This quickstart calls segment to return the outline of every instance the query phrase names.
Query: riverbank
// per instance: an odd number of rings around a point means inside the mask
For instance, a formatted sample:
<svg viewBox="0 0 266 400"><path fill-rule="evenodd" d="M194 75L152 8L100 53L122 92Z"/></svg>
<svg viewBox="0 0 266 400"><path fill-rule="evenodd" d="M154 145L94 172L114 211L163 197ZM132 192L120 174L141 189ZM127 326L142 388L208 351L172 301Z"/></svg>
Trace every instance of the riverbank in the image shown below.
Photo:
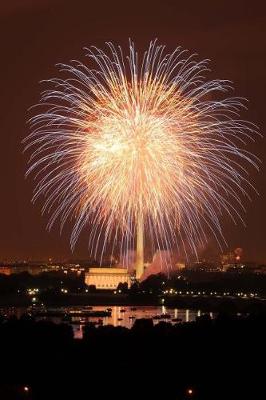
<svg viewBox="0 0 266 400"><path fill-rule="evenodd" d="M157 306L164 305L168 307L196 310L200 310L208 312L228 312L232 313L239 312L243 313L266 312L266 300L262 298L247 298L215 296L201 296L183 295L165 296L145 295L137 294L137 295L106 293L91 293L87 294L66 294L68 295L55 294L43 295L39 297L33 297L26 295L19 295L15 296L5 295L0 296L0 307L27 307L33 304L43 304L50 307L71 306L99 306L103 305L118 306Z"/></svg>

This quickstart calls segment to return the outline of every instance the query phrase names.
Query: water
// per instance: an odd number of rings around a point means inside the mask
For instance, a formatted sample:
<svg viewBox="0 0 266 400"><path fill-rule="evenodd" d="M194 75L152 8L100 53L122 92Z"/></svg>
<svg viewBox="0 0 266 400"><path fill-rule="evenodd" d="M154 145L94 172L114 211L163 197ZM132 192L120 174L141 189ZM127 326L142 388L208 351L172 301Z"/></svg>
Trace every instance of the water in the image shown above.
<svg viewBox="0 0 266 400"><path fill-rule="evenodd" d="M71 310L85 310L102 311L107 309L111 309L111 316L101 317L102 318L96 317L83 318L75 317L71 318L74 323L72 325L75 338L82 338L83 328L85 322L94 322L97 327L98 324L105 325L122 326L130 329L133 325L136 319L147 318L153 318L154 325L161 321L165 321L173 323L180 322L188 322L195 321L196 317L201 316L201 311L186 309L168 308L164 306L114 306L104 305L106 306L80 307L62 307L61 310L63 309L66 313ZM15 315L19 318L26 312L30 312L30 309L22 308L9 307L7 308L0 309L0 313L7 316ZM48 319L56 323L63 322L61 317L50 317L39 317L36 319ZM210 317L213 318L213 313L209 313ZM156 317L160 317L160 319L156 319Z"/></svg>
<svg viewBox="0 0 266 400"><path fill-rule="evenodd" d="M136 319L147 318L153 318L157 316L161 316L160 319L153 319L154 324L164 321L175 323L177 322L172 319L178 319L182 322L188 322L195 321L196 317L201 315L201 311L185 309L171 309L164 306L135 306L95 306L92 310L98 311L102 310L106 310L107 308L112 310L111 316L102 318L102 325L106 325L110 324L116 327L119 326L125 327L130 329L133 325ZM82 338L82 324L80 325L73 325L74 333L75 338ZM90 317L88 320L96 322L100 319L95 317ZM213 317L212 313L209 313L210 317ZM163 314L167 318L162 318ZM132 308L137 308L133 311Z"/></svg>

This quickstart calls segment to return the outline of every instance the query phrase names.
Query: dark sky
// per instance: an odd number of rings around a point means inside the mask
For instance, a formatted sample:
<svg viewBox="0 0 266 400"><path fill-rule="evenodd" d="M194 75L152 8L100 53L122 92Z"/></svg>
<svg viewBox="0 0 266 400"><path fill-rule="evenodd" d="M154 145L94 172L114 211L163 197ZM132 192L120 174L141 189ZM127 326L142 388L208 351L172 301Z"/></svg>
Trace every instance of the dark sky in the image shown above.
<svg viewBox="0 0 266 400"><path fill-rule="evenodd" d="M72 256L69 248L67 228L61 237L57 228L50 233L45 230L47 218L40 215L40 205L34 206L30 203L33 182L24 179L27 159L21 154L22 148L21 139L28 134L27 119L27 109L37 102L40 89L39 81L56 75L55 63L66 62L72 59L84 59L82 47L92 45L103 46L105 40L127 45L129 36L135 41L138 48L142 49L147 46L150 40L156 37L170 49L180 45L198 53L201 58L211 58L212 77L228 79L234 82L236 93L249 99L249 110L244 117L260 125L261 131L265 135L266 109L265 104L266 82L266 22L264 1L182 1L175 0L143 1L65 0L2 0L0 12L1 67L1 156L0 259L67 257ZM230 248L243 247L247 259L256 259L266 262L266 246L265 231L266 223L265 194L265 169L263 165L260 174L252 173L252 180L260 193L260 197L253 195L253 203L247 204L246 229L241 225L236 226L225 224L225 234ZM265 140L258 140L252 149L263 161L265 160L266 144ZM86 243L84 235L74 254L75 257L86 257Z"/></svg>

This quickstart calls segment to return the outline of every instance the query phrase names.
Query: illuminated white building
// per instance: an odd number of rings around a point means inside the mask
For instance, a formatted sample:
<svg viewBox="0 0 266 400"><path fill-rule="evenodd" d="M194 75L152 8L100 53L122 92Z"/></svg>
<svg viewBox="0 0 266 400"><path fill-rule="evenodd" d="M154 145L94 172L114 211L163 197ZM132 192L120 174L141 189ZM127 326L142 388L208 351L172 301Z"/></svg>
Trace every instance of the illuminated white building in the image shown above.
<svg viewBox="0 0 266 400"><path fill-rule="evenodd" d="M101 289L112 290L116 289L119 283L127 283L129 288L131 284L130 276L126 268L113 268L90 268L88 272L85 273L85 282L88 286L91 285L95 285L97 289Z"/></svg>

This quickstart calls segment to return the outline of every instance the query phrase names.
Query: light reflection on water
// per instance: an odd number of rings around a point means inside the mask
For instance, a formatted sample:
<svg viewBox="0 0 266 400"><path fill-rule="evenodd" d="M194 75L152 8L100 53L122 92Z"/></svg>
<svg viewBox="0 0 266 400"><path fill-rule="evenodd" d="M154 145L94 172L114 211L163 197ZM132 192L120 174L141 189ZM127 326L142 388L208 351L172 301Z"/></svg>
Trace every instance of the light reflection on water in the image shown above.
<svg viewBox="0 0 266 400"><path fill-rule="evenodd" d="M146 318L150 319L153 318L153 323L156 324L161 321L165 321L174 323L181 322L188 322L195 321L196 317L201 316L201 310L178 309L168 308L165 306L114 306L105 305L107 306L79 307L66 307L60 308L67 312L74 309L77 311L80 310L93 309L93 311L102 311L107 309L111 309L111 316L101 317L103 318L96 317L82 318L83 321L88 322L92 322L96 324L107 325L120 326L125 327L130 329L133 325L136 319ZM8 307L0 310L2 314L9 316L16 315L19 319L24 313L30 311L25 308ZM80 323L80 318L75 316L72 320L76 323L72 324L75 339L76 338L82 338L82 331L84 323ZM48 319L56 323L62 322L61 317L49 317ZM208 313L212 319L213 317L213 313ZM37 318L37 320L45 318ZM164 314L166 318L163 318Z"/></svg>
<svg viewBox="0 0 266 400"><path fill-rule="evenodd" d="M199 310L179 309L175 308L175 309L168 308L164 306L159 307L155 306L137 306L136 310L132 310L132 307L126 306L96 306L92 309L96 311L104 310L108 308L112 309L112 315L109 317L105 317L101 318L102 322L102 325L108 325L110 324L116 327L119 326L130 328L133 326L136 319L147 318L152 318L160 316L166 315L167 318L153 319L153 323L157 324L161 321L165 321L169 322L176 323L177 321L171 321L178 319L179 321L178 322L188 322L195 321L195 319L201 315L201 311ZM73 325L74 332L75 338L82 338L82 325ZM92 322L97 322L99 318L94 317L89 319ZM212 313L208 314L213 317Z"/></svg>

